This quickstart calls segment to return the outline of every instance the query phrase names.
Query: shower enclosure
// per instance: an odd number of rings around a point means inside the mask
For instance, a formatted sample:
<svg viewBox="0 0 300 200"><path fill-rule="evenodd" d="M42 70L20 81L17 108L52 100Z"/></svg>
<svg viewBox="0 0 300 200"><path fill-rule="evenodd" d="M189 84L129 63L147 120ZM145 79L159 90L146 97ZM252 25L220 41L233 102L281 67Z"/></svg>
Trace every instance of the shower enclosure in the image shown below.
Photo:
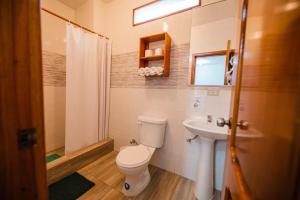
<svg viewBox="0 0 300 200"><path fill-rule="evenodd" d="M45 9L42 9L42 40L43 62L43 79L45 122L45 138L47 157L48 162L96 143L108 137L108 127L110 75L111 55L111 41L104 37L80 27L73 23L74 17L67 15L68 19Z"/></svg>

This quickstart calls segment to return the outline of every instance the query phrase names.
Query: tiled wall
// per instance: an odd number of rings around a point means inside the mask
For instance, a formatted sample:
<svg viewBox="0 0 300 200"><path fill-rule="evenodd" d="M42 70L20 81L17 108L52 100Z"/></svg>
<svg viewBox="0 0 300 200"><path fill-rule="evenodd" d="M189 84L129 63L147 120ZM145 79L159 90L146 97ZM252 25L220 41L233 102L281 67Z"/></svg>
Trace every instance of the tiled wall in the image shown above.
<svg viewBox="0 0 300 200"><path fill-rule="evenodd" d="M66 85L66 56L59 54L47 51L43 51L42 59L43 61L43 84L44 86L48 86L65 87Z"/></svg>
<svg viewBox="0 0 300 200"><path fill-rule="evenodd" d="M170 77L140 77L137 75L138 65L138 52L133 52L116 55L112 56L111 86L111 88L152 88L150 89L158 88L188 88L188 74L189 50L190 46L188 42L187 44L175 45L171 48ZM161 63L153 61L152 64L153 65L159 66Z"/></svg>
<svg viewBox="0 0 300 200"><path fill-rule="evenodd" d="M56 53L44 50L42 55L43 67L43 72L44 106L45 122L46 150L47 152L63 147L65 142L65 109L66 99L65 95L66 89L66 56Z"/></svg>

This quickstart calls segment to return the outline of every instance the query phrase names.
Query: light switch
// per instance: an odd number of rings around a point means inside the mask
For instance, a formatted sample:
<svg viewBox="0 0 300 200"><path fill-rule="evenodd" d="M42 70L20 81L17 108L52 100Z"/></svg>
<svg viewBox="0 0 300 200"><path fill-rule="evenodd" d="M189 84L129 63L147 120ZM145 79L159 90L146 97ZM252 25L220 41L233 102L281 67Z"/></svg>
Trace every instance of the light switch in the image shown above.
<svg viewBox="0 0 300 200"><path fill-rule="evenodd" d="M207 96L219 96L219 92L221 92L217 89L208 89L207 92Z"/></svg>

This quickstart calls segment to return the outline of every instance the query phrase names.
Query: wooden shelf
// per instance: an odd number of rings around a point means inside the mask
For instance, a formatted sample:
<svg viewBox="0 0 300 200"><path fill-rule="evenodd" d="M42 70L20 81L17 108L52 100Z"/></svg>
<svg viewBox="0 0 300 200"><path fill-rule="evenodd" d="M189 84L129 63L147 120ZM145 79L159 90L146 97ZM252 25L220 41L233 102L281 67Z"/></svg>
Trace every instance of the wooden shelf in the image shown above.
<svg viewBox="0 0 300 200"><path fill-rule="evenodd" d="M164 59L164 55L158 55L160 56L156 56L142 57L139 59L143 60L151 61L156 60L163 60Z"/></svg>
<svg viewBox="0 0 300 200"><path fill-rule="evenodd" d="M154 75L144 76L147 77L162 77L166 75L163 74L161 75Z"/></svg>
<svg viewBox="0 0 300 200"><path fill-rule="evenodd" d="M139 61L139 68L143 68L148 66L150 61L155 61L160 60L162 61L162 65L164 69L162 75L146 76L149 77L154 77L169 76L170 68L170 63L171 43L171 39L168 33L164 32L166 33L162 33L145 37L140 38L140 42ZM149 49L149 44L152 42L157 42L159 41L163 41L163 45L162 47L163 51L163 55L145 57L145 50Z"/></svg>

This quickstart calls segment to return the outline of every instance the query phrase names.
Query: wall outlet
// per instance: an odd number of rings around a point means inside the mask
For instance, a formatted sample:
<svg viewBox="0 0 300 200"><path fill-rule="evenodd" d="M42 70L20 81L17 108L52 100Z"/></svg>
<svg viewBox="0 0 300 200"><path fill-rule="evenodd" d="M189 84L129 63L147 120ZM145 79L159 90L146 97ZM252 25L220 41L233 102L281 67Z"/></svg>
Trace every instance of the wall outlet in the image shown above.
<svg viewBox="0 0 300 200"><path fill-rule="evenodd" d="M207 96L219 96L220 90L218 89L208 89L207 92Z"/></svg>

